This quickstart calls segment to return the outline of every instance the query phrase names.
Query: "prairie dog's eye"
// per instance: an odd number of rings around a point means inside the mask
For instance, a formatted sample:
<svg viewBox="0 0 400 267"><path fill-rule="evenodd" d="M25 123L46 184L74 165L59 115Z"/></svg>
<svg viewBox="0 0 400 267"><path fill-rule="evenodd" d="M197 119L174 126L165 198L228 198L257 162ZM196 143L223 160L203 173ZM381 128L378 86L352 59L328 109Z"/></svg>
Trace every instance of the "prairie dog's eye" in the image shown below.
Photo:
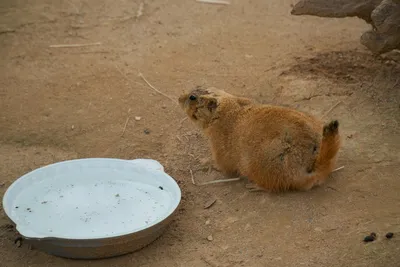
<svg viewBox="0 0 400 267"><path fill-rule="evenodd" d="M194 95L190 95L189 98L189 99L193 101L197 99L198 98Z"/></svg>

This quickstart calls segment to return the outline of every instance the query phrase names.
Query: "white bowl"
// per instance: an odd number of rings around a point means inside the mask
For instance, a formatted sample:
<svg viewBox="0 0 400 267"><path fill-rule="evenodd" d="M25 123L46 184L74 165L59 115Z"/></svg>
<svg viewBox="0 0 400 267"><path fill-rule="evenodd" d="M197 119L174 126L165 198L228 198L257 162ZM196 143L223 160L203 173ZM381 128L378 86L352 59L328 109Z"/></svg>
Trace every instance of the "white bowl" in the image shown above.
<svg viewBox="0 0 400 267"><path fill-rule="evenodd" d="M129 160L97 158L66 161L46 166L35 170L23 176L14 182L7 190L3 199L3 207L8 217L15 223L17 231L29 242L37 248L54 255L71 258L84 258L88 259L109 257L129 253L146 246L161 235L179 205L181 197L181 191L175 180L165 173L163 167L156 161L147 159Z"/></svg>

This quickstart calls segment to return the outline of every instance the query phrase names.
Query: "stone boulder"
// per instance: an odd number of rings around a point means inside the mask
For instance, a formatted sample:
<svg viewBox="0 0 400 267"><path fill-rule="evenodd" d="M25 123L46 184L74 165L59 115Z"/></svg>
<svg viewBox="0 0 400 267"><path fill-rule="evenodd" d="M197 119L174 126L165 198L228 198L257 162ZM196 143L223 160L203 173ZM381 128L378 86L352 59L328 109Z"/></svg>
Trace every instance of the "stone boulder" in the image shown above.
<svg viewBox="0 0 400 267"><path fill-rule="evenodd" d="M360 39L361 44L365 46L372 52L378 55L389 52L396 49L400 49L400 0L301 0L292 8L291 15L307 15L332 18L357 17L365 21L372 26L372 29L363 33Z"/></svg>

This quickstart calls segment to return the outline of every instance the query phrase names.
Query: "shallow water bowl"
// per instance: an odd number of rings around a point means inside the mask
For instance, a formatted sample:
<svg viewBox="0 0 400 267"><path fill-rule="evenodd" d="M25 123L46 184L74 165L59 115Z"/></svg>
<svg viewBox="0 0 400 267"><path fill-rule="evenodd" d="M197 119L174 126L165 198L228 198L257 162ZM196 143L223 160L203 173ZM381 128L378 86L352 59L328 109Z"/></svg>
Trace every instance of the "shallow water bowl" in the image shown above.
<svg viewBox="0 0 400 267"><path fill-rule="evenodd" d="M181 200L181 191L175 180L165 173L163 167L157 161L144 159L129 160L93 158L66 161L46 166L35 170L17 179L7 190L3 199L3 206L7 215L23 238L34 247L50 254L62 257L80 259L94 259L111 257L131 253L148 245L161 235L171 220Z"/></svg>

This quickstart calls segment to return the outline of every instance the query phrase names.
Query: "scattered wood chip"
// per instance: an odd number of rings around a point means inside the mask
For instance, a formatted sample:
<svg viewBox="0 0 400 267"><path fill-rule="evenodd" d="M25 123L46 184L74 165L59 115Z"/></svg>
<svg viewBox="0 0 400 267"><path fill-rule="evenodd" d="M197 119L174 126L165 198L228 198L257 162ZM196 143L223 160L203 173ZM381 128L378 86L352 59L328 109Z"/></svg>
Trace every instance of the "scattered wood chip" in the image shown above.
<svg viewBox="0 0 400 267"><path fill-rule="evenodd" d="M51 45L48 47L53 48L68 48L79 47L92 46L101 45L101 42L97 42L95 43L78 44L61 44Z"/></svg>
<svg viewBox="0 0 400 267"><path fill-rule="evenodd" d="M22 237L19 237L14 240L14 243L19 249L22 245Z"/></svg>
<svg viewBox="0 0 400 267"><path fill-rule="evenodd" d="M137 11L136 18L137 19L139 19L143 14L144 4L143 2L141 3L140 4Z"/></svg>
<svg viewBox="0 0 400 267"><path fill-rule="evenodd" d="M208 209L209 208L215 204L217 200L218 199L214 198L209 200L205 203L204 208L204 209Z"/></svg>
<svg viewBox="0 0 400 267"><path fill-rule="evenodd" d="M323 231L322 228L318 227L314 228L314 231L318 232L322 232Z"/></svg>
<svg viewBox="0 0 400 267"><path fill-rule="evenodd" d="M229 1L219 0L196 0L196 1L201 3L216 4L226 5L230 5L230 2Z"/></svg>

